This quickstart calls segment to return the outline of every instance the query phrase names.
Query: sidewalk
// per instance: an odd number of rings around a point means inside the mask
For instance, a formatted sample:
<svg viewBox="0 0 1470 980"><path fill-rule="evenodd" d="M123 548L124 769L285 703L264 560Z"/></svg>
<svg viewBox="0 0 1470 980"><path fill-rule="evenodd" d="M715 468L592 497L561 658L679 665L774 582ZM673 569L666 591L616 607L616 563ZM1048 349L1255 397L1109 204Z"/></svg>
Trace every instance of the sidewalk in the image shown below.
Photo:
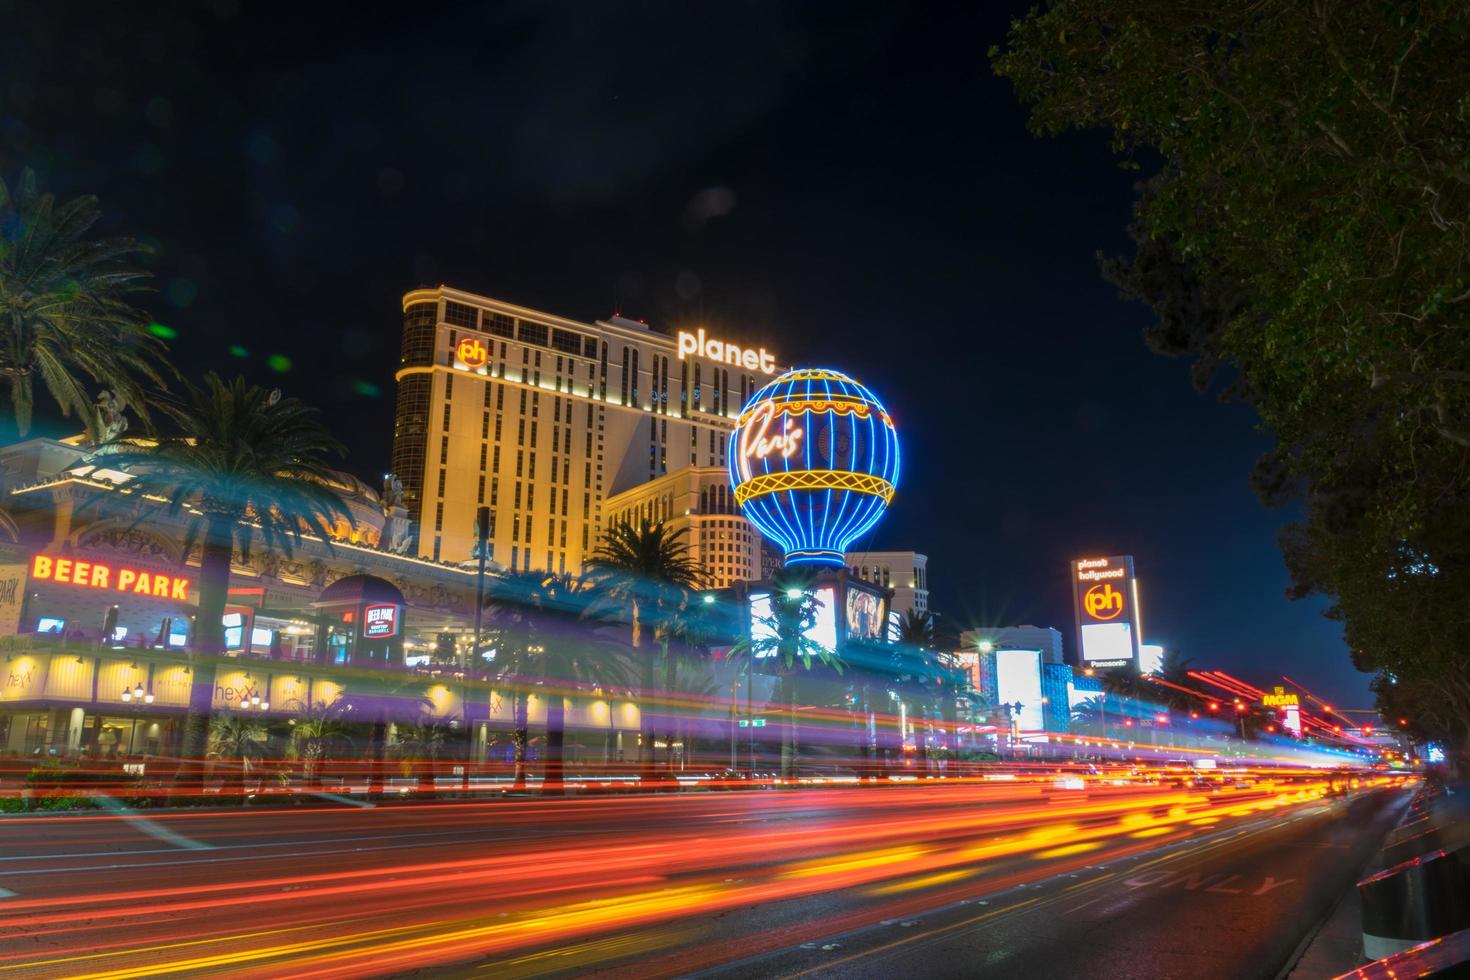
<svg viewBox="0 0 1470 980"><path fill-rule="evenodd" d="M1339 976L1358 968L1367 962L1362 950L1362 911L1358 890L1354 884L1343 896L1296 961L1283 976L1287 980L1317 980ZM1431 813L1445 840L1462 840L1470 838L1470 787L1459 785L1436 797L1431 806ZM1373 859L1359 873L1357 881L1384 868L1384 848L1380 847ZM1391 831L1385 837L1385 843L1389 842L1395 832ZM1403 819L1410 819L1407 806Z"/></svg>

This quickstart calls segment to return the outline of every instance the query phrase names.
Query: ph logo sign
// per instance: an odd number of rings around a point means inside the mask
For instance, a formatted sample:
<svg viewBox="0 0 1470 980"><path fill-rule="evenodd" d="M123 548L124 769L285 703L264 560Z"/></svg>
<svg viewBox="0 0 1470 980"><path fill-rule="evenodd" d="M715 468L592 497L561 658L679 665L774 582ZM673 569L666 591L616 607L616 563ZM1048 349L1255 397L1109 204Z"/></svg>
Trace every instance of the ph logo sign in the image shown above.
<svg viewBox="0 0 1470 980"><path fill-rule="evenodd" d="M1092 618L1103 621L1108 621L1116 618L1123 612L1125 604L1123 593L1109 583L1100 583L1090 587L1084 594L1082 600L1083 609Z"/></svg>
<svg viewBox="0 0 1470 980"><path fill-rule="evenodd" d="M469 370L476 370L484 366L488 361L490 354L489 348L477 338L471 338L467 337L459 341L455 349L455 359Z"/></svg>

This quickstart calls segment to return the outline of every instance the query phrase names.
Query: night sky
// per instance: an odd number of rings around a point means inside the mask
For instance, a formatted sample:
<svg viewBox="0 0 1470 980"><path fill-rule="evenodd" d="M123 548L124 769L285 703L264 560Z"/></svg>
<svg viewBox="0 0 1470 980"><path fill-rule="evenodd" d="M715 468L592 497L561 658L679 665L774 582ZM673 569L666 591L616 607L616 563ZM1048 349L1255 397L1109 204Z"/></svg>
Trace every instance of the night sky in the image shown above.
<svg viewBox="0 0 1470 980"><path fill-rule="evenodd" d="M1291 603L1274 535L1287 516L1262 510L1245 483L1252 461L1270 445L1248 408L1195 394L1184 364L1149 354L1140 335L1149 315L1099 279L1095 252L1124 252L1134 176L1119 169L1099 133L1046 141L1030 136L1008 83L991 76L985 52L1002 39L1010 12L998 4L579 4L340 6L335 17L309 3L94 4L0 0L0 172L10 181L28 164L59 194L98 193L111 230L155 243L158 293L143 305L178 334L171 351L188 375L241 372L319 405L352 451L346 466L376 485L389 459L402 292L440 282L581 320L622 314L770 347L784 363L834 365L866 381L887 401L906 444L900 496L866 545L928 553L933 604L953 625L1055 624L1073 644L1067 562L1080 555L1133 553L1140 576L1146 639L1264 684L1282 670L1340 705L1371 703L1321 602Z"/></svg>

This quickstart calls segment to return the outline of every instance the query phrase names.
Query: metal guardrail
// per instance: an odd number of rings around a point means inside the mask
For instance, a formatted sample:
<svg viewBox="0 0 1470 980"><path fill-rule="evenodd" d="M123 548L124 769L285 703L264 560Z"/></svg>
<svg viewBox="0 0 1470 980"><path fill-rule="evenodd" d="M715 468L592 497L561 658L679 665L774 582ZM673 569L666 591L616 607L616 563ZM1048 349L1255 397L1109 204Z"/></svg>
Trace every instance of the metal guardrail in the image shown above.
<svg viewBox="0 0 1470 980"><path fill-rule="evenodd" d="M1362 952L1369 960L1380 961L1403 954L1426 943L1470 929L1470 850L1463 818L1441 805L1443 796L1423 788L1413 799L1403 821L1390 833L1380 853L1380 870L1357 883L1362 912Z"/></svg>
<svg viewBox="0 0 1470 980"><path fill-rule="evenodd" d="M1470 975L1470 928L1430 940L1399 953L1370 963L1350 973L1341 975L1337 980L1400 980L1409 977L1462 977Z"/></svg>
<svg viewBox="0 0 1470 980"><path fill-rule="evenodd" d="M1374 961L1404 951L1429 940L1470 928L1470 890L1466 890L1467 867L1464 861L1470 859L1470 851L1454 852L1441 848L1390 867L1357 883L1362 905L1364 955Z"/></svg>

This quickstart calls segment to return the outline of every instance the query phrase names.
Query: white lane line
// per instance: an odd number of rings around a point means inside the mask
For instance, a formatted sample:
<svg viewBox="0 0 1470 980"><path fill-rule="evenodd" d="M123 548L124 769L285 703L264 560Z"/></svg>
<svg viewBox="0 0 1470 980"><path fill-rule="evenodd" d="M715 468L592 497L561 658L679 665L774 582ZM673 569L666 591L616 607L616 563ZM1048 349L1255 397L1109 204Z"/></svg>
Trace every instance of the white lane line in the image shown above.
<svg viewBox="0 0 1470 980"><path fill-rule="evenodd" d="M431 842L417 841L367 847L352 846L285 853L227 855L173 861L121 862L102 865L51 867L4 871L6 876L61 874L211 863L278 860L285 857L309 857L351 853L372 853L429 847ZM130 856L176 853L168 849L148 849L123 852L102 852L37 855L24 858L4 858L0 860L40 860L121 855ZM310 846L321 842L317 840L300 840L261 844L234 845L228 844L215 845L211 848L223 852L293 846ZM551 837L569 837L601 832L595 829L570 831L551 831L533 835L518 835L500 840L533 840ZM471 845L484 843L484 836L474 835L447 842ZM444 837L443 833L428 835L405 835L410 837ZM403 842L404 835L382 835ZM346 838L350 840L380 839L375 838Z"/></svg>
<svg viewBox="0 0 1470 980"><path fill-rule="evenodd" d="M350 797L324 792L311 792L310 795L336 802L360 808L375 808L377 804L370 802L357 800Z"/></svg>
<svg viewBox="0 0 1470 980"><path fill-rule="evenodd" d="M446 843L482 843L484 836L472 831L454 830L448 831L355 836L333 839L334 844L342 841L363 842L386 840L398 842L387 847L351 847L298 853L337 853L427 846L445 838L459 838ZM31 862L101 857L125 857L172 853L171 848L122 850L16 855L0 857L0 862ZM604 832L599 828L508 832L499 835L500 841L537 840L549 837L572 837ZM216 844L213 849L224 851L316 846L322 843L321 837L244 844ZM48 873L55 871L92 870L87 868L43 869ZM103 868L141 866L134 864L109 864ZM259 855L264 860L289 855ZM34 871L6 872L6 874L30 874ZM412 840L418 843L402 843Z"/></svg>
<svg viewBox="0 0 1470 980"><path fill-rule="evenodd" d="M153 838L187 850L214 850L214 845L194 840L132 810L113 797L98 793L96 798L100 806L110 811L118 813L126 820L142 832Z"/></svg>

